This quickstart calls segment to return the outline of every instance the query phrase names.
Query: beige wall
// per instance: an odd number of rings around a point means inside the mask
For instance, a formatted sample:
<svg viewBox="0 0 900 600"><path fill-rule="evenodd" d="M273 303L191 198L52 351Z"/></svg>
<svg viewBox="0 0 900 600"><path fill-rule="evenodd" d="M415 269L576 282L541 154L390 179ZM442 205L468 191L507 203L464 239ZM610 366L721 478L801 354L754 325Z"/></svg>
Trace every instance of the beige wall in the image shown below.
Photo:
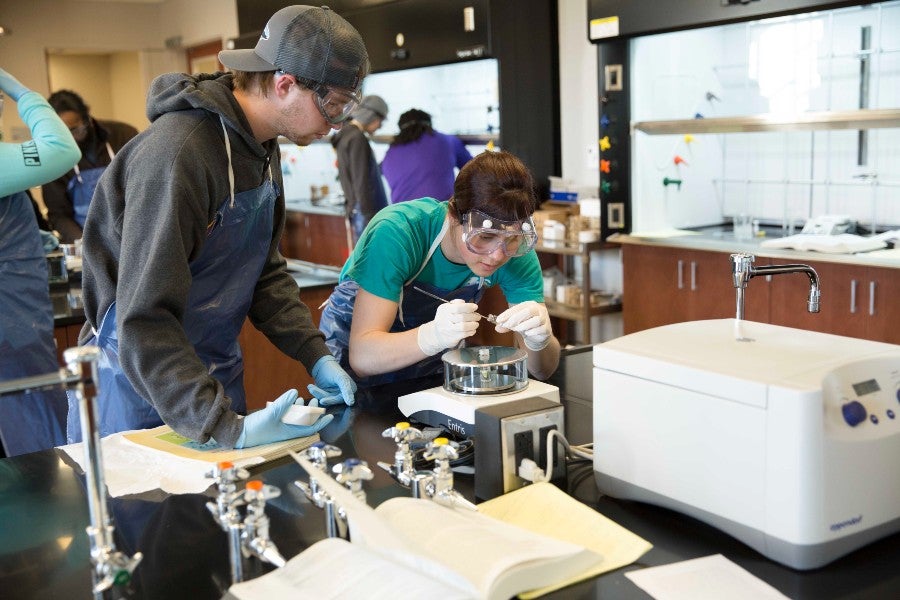
<svg viewBox="0 0 900 600"><path fill-rule="evenodd" d="M51 93L63 89L72 90L79 94L89 107L92 115L99 118L114 118L112 102L112 86L110 68L111 61L109 54L92 54L90 55L52 55L47 57L48 76Z"/></svg>
<svg viewBox="0 0 900 600"><path fill-rule="evenodd" d="M0 37L0 65L30 88L46 96L50 93L50 71L47 56L58 49L107 56L109 89L105 97L95 96L88 101L96 115L126 121L141 129L145 128L144 99L151 80L161 73L186 69L183 48L166 49L165 40L180 36L184 47L218 38L225 39L238 35L235 0L166 0L158 3L67 0L0 0L0 24L12 31L11 35ZM5 141L21 141L30 137L13 106L3 111L2 124ZM54 88L57 75L64 80L79 82L70 86L81 94L86 85L92 97L104 83L89 83L85 73L75 72L65 75L54 72ZM68 64L84 66L93 74L98 67L86 59L80 62L72 61Z"/></svg>
<svg viewBox="0 0 900 600"><path fill-rule="evenodd" d="M139 53L123 53L111 54L110 61L110 79L117 84L111 86L111 92L112 110L110 118L131 124L141 131L149 125L145 115L146 93L142 84Z"/></svg>

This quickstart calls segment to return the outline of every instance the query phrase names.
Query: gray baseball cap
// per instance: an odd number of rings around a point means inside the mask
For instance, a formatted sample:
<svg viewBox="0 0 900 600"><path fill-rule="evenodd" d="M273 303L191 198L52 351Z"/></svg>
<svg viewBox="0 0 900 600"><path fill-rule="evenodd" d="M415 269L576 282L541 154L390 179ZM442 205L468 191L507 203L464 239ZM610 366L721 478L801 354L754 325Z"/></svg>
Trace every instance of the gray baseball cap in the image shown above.
<svg viewBox="0 0 900 600"><path fill-rule="evenodd" d="M327 7L296 5L280 9L268 21L254 49L222 50L218 56L221 63L232 70L253 72L281 70L289 74L323 84L351 90L358 90L364 77L368 74L370 67L367 51L359 32L344 19Z"/></svg>
<svg viewBox="0 0 900 600"><path fill-rule="evenodd" d="M388 105L379 95L369 95L364 97L352 115L353 118L365 125L372 123L375 119L379 118L383 120L387 118L388 112Z"/></svg>

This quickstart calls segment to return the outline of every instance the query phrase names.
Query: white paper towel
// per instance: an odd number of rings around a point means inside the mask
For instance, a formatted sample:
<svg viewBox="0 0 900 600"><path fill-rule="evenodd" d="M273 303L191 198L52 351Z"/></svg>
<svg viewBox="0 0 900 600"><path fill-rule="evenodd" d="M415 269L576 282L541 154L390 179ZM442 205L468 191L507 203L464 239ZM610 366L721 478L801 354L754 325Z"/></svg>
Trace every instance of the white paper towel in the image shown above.
<svg viewBox="0 0 900 600"><path fill-rule="evenodd" d="M760 600L789 600L786 596L768 584L721 555L714 555L655 567L626 572L625 576L656 600Z"/></svg>
<svg viewBox="0 0 900 600"><path fill-rule="evenodd" d="M203 493L214 481L205 476L213 467L213 463L179 457L134 443L124 437L128 432L120 432L101 439L102 456L106 486L111 497L116 497L159 489L172 494L193 493ZM82 442L59 447L64 451L85 470L84 448ZM261 457L257 460L241 463L245 466L264 461Z"/></svg>

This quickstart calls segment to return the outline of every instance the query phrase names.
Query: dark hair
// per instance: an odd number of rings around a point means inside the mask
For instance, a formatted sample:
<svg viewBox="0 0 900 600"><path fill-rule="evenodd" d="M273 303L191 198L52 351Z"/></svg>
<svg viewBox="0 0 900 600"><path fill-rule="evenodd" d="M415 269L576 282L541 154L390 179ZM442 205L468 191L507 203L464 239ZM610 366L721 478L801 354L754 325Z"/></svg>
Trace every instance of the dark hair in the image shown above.
<svg viewBox="0 0 900 600"><path fill-rule="evenodd" d="M412 109L405 112L399 117L398 124L400 131L394 138L391 145L401 145L413 142L417 140L427 133L429 134L433 133L431 118L430 114L424 111L417 109Z"/></svg>
<svg viewBox="0 0 900 600"><path fill-rule="evenodd" d="M257 87L262 93L266 97L273 84L273 79L276 71L247 72L234 70L233 73L233 87L238 90L245 91L249 91Z"/></svg>
<svg viewBox="0 0 900 600"><path fill-rule="evenodd" d="M449 207L457 219L472 209L477 209L498 219L511 221L524 219L532 215L537 205L533 177L524 163L511 153L502 151L495 152L485 151L472 159L461 169L454 183L454 195Z"/></svg>
<svg viewBox="0 0 900 600"><path fill-rule="evenodd" d="M85 103L81 96L70 90L59 90L50 95L48 102L57 114L69 111L74 112L80 115L85 123L90 123L89 107Z"/></svg>

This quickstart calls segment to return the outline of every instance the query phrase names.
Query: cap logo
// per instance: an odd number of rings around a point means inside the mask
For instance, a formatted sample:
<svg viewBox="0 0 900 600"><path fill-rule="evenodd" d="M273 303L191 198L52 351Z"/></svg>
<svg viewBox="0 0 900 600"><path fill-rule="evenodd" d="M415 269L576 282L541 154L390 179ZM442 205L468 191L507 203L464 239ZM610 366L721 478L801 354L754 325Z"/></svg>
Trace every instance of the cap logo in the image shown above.
<svg viewBox="0 0 900 600"><path fill-rule="evenodd" d="M268 40L270 35L269 30L269 26L267 23L261 35L260 39L263 40Z"/></svg>

